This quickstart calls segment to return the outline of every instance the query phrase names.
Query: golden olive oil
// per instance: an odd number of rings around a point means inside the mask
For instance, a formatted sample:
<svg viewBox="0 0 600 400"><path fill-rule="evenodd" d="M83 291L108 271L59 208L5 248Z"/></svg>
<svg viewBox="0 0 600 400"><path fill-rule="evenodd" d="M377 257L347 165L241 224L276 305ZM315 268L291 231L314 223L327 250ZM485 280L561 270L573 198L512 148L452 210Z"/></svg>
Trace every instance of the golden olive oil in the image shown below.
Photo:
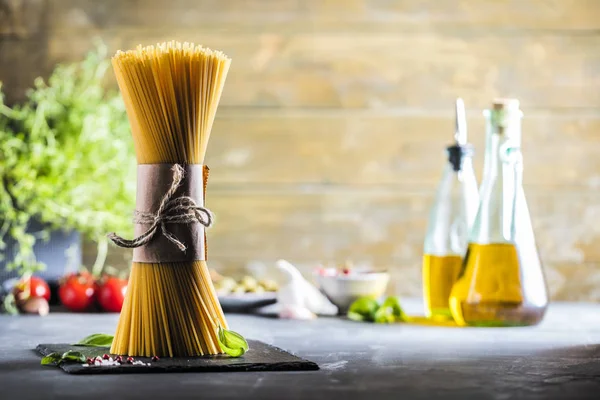
<svg viewBox="0 0 600 400"><path fill-rule="evenodd" d="M435 319L451 319L452 317L449 306L449 299L452 288L458 277L461 270L462 262L462 257L456 255L438 256L426 254L423 258L423 279L425 302L425 309L427 317Z"/></svg>
<svg viewBox="0 0 600 400"><path fill-rule="evenodd" d="M450 308L456 323L460 325L485 326L509 326L532 325L537 324L543 317L546 308L527 303L521 276L522 262L529 261L520 259L516 246L510 243L479 244L471 243L468 248L461 273L451 292L450 299ZM529 260L533 262L540 262L535 260Z"/></svg>

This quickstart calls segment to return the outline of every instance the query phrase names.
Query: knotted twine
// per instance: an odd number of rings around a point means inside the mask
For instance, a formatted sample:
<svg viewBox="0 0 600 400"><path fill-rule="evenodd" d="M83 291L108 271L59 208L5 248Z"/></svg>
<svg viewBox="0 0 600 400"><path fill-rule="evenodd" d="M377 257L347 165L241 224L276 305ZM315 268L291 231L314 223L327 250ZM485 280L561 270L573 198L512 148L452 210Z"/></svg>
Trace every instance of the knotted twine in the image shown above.
<svg viewBox="0 0 600 400"><path fill-rule="evenodd" d="M176 236L170 233L167 228L167 224L192 224L197 222L207 228L212 225L213 219L211 212L206 208L197 204L193 198L186 196L173 197L180 186L185 176L185 172L181 165L175 163L172 168L173 174L172 184L162 199L156 212L142 212L135 209L133 223L138 224L151 224L151 226L143 233L133 239L129 240L122 237L113 232L107 235L117 246L125 248L137 248L146 245L152 241L159 231L171 242L177 246L184 253L187 248L185 244L179 240Z"/></svg>

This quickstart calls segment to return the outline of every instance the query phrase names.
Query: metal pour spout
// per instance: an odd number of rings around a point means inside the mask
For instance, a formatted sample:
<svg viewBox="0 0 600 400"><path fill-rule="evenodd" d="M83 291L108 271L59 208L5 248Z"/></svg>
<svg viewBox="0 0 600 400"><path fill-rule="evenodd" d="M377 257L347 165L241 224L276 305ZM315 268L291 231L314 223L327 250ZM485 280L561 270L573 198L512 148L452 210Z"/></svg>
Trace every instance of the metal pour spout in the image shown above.
<svg viewBox="0 0 600 400"><path fill-rule="evenodd" d="M467 145L467 127L465 109L464 103L462 98L457 98L455 108L455 135L454 135L456 143L460 146Z"/></svg>

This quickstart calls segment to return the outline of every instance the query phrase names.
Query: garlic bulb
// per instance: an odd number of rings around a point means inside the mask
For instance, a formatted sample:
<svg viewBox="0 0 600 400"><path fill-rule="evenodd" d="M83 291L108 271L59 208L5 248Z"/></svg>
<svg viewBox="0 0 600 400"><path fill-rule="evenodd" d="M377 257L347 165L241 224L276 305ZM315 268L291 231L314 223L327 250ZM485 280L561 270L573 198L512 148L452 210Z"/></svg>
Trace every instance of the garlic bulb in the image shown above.
<svg viewBox="0 0 600 400"><path fill-rule="evenodd" d="M49 312L49 305L45 298L41 297L30 297L24 301L20 307L22 312L30 314L37 314L41 316L46 316Z"/></svg>
<svg viewBox="0 0 600 400"><path fill-rule="evenodd" d="M316 317L316 315L337 315L339 309L328 300L326 296L318 289L306 280L302 275L292 264L285 260L281 259L276 262L277 268L284 274L286 282L281 285L277 295L277 301L280 309L279 314L280 318L303 319L311 319Z"/></svg>

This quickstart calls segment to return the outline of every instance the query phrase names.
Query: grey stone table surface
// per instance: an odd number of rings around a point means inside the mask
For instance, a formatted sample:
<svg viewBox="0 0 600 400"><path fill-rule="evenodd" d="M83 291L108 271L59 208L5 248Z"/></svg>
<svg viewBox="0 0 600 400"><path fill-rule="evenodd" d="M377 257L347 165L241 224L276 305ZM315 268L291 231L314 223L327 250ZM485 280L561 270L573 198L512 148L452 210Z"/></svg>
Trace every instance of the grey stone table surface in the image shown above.
<svg viewBox="0 0 600 400"><path fill-rule="evenodd" d="M17 316L0 316L0 399L206 399L453 399L600 399L600 304L570 303L553 303L540 326L521 328L472 328L438 327L406 324L380 325L353 322L336 318L322 318L311 321L292 321L248 315L227 315L230 326L249 338L261 340L318 363L322 370L308 372L194 373L71 376L57 368L40 366L38 355L32 351L38 343L72 342L92 333L113 331L118 317L114 314L82 314L52 313L45 317Z"/></svg>

